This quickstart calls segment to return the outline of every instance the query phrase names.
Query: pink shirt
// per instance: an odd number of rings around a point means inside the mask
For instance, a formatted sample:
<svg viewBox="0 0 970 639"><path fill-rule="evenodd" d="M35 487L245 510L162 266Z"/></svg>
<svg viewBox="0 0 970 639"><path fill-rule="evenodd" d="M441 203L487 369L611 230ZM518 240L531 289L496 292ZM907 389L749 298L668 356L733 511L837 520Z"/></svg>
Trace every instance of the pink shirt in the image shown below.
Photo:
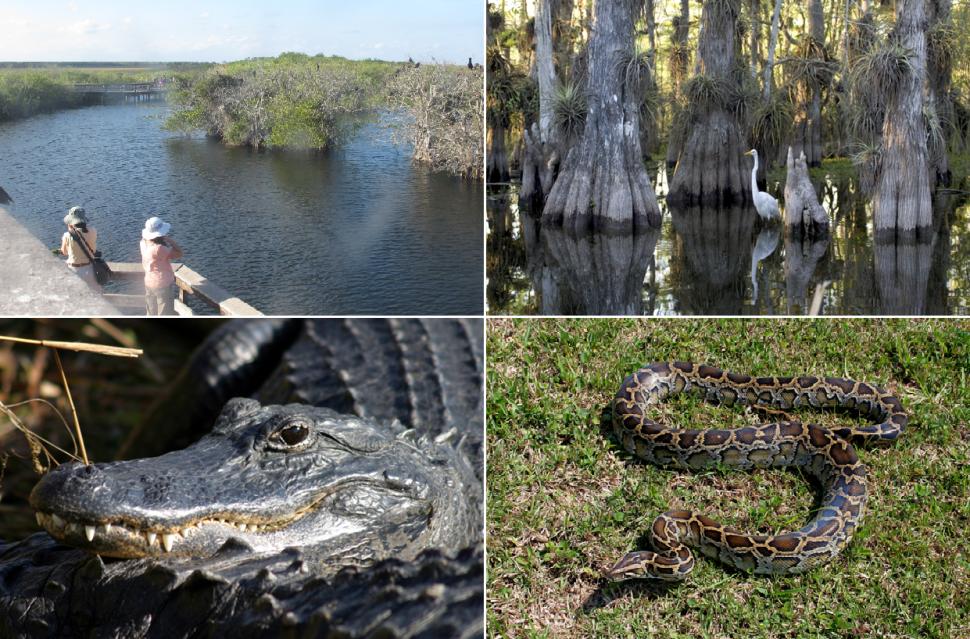
<svg viewBox="0 0 970 639"><path fill-rule="evenodd" d="M140 243L142 262L145 273L145 287L156 289L165 287L174 283L175 279L170 259L173 249L167 246L142 239Z"/></svg>

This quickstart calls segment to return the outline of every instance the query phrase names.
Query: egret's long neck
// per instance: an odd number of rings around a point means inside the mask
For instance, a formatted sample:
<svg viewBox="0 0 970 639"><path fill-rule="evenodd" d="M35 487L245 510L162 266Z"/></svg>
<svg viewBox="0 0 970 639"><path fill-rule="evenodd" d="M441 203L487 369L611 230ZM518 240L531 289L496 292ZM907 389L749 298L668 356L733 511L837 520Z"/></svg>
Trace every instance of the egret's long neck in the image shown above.
<svg viewBox="0 0 970 639"><path fill-rule="evenodd" d="M753 153L754 163L751 175L752 194L758 193L758 189L756 180L756 176L758 167L758 158L757 153Z"/></svg>

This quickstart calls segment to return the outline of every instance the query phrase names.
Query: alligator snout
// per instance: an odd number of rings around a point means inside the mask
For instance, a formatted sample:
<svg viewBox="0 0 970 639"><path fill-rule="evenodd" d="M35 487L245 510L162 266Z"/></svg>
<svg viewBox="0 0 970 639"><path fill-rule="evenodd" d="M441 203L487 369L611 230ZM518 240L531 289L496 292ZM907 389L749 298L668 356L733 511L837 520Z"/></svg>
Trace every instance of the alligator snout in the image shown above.
<svg viewBox="0 0 970 639"><path fill-rule="evenodd" d="M72 512L72 505L95 494L105 498L110 489L103 471L97 466L71 462L56 468L43 477L31 493L30 500L31 506L36 510L66 512Z"/></svg>

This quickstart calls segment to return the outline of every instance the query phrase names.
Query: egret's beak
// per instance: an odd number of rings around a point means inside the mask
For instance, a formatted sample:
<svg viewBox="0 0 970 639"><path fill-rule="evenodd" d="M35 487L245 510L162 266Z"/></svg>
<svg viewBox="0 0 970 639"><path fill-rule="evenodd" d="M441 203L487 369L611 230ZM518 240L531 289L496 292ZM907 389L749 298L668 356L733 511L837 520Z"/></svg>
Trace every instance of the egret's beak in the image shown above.
<svg viewBox="0 0 970 639"><path fill-rule="evenodd" d="M750 150L742 154L746 156L753 155L753 150Z"/></svg>

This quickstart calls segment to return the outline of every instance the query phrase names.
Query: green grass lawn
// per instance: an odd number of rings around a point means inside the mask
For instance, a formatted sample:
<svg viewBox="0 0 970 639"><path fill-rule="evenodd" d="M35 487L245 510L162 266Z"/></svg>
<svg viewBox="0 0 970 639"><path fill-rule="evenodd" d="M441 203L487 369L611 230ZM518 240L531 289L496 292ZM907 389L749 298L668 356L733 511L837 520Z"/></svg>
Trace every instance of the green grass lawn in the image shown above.
<svg viewBox="0 0 970 639"><path fill-rule="evenodd" d="M970 524L970 320L547 320L489 320L487 341L488 507L488 635L495 637L970 637L970 558L967 553ZM702 556L684 584L668 586L642 580L613 585L599 576L626 552L646 547L652 519L669 508L691 508L752 533L800 528L812 515L817 491L799 474L782 470L685 472L659 469L628 455L611 436L609 402L624 377L645 363L675 359L706 363L729 370L759 376L801 374L850 377L888 387L897 393L911 417L908 429L893 447L859 451L870 472L867 517L848 548L831 563L801 576L771 578L740 573ZM764 416L738 408L718 408L683 398L658 411L669 424L685 427L729 427L764 422ZM798 411L794 416L826 424L845 423L847 416Z"/></svg>

